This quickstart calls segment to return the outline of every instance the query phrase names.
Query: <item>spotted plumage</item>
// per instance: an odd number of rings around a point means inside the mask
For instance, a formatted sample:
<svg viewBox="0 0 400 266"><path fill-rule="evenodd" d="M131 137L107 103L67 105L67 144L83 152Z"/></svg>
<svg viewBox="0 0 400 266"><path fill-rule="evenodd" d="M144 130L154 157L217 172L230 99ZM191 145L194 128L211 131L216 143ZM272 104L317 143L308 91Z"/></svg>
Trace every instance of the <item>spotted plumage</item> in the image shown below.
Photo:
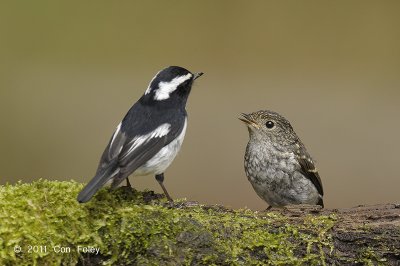
<svg viewBox="0 0 400 266"><path fill-rule="evenodd" d="M246 148L244 164L246 174L257 194L271 206L279 207L291 204L317 204L323 206L323 189L320 177L313 160L303 144L296 134L288 120L274 111L259 111L249 114L242 114L241 120L247 125L250 138Z"/></svg>

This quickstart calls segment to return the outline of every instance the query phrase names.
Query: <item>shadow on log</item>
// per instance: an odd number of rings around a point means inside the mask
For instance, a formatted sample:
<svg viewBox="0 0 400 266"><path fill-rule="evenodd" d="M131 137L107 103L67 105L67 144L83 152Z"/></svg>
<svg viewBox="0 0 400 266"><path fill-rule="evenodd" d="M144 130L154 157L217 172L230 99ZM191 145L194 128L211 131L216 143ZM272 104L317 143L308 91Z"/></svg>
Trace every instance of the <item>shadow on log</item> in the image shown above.
<svg viewBox="0 0 400 266"><path fill-rule="evenodd" d="M111 193L104 188L88 204L77 204L76 196L83 185L73 182L64 182L40 180L29 184L19 183L15 185L0 186L0 265L60 265L97 265L101 264L134 265L349 265L400 265L400 206L395 204L368 206L361 206L349 209L333 210L323 210L313 206L292 206L282 209L273 209L269 211L253 211L248 209L234 210L217 205L209 206L178 199L172 207L162 196L151 191L139 192L121 188Z"/></svg>

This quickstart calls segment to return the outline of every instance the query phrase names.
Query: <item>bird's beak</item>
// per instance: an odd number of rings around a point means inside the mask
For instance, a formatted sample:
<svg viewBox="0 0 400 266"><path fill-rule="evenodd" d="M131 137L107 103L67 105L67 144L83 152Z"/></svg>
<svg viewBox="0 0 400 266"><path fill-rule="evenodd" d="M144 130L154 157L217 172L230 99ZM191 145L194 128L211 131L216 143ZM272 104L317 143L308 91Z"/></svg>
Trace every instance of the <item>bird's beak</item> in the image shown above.
<svg viewBox="0 0 400 266"><path fill-rule="evenodd" d="M242 116L238 118L238 119L242 121L248 126L254 127L255 128L259 128L258 124L250 117L250 115L243 113L240 115Z"/></svg>
<svg viewBox="0 0 400 266"><path fill-rule="evenodd" d="M194 73L193 81L194 80L195 80L204 74L203 72L197 72L199 73Z"/></svg>

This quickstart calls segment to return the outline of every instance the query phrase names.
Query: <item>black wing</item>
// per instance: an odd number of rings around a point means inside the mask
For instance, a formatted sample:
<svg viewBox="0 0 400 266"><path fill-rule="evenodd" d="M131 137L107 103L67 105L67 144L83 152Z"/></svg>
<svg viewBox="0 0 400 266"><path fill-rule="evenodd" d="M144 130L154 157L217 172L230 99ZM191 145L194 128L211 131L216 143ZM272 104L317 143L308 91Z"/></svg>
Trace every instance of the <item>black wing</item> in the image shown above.
<svg viewBox="0 0 400 266"><path fill-rule="evenodd" d="M186 110L166 109L159 110L154 106L142 105L139 101L130 110L123 120L120 133L122 136L115 139L124 139L124 143L121 146L119 141L115 141L110 150L111 154L118 154L118 165L120 172L118 178L122 181L161 150L165 146L175 139L181 132L185 124L186 114ZM117 185L114 181L113 186ZM141 119L137 119L139 116Z"/></svg>
<svg viewBox="0 0 400 266"><path fill-rule="evenodd" d="M78 197L78 202L86 202L106 183L113 178L113 187L117 186L122 181L161 150L165 146L175 139L181 132L185 124L186 112L177 113L175 109L173 112L157 112L157 110L150 110L149 106L144 106L137 102L129 111L112 136L100 160L98 168L95 176L80 193Z"/></svg>
<svg viewBox="0 0 400 266"><path fill-rule="evenodd" d="M303 175L311 181L317 189L318 193L322 196L323 196L323 189L321 179L311 157L306 150L303 144L300 145L297 145L296 155L301 167L301 171Z"/></svg>
<svg viewBox="0 0 400 266"><path fill-rule="evenodd" d="M112 187L116 187L121 182L160 151L163 147L167 145L179 136L183 129L185 121L182 116L182 120L178 123L175 120L174 123L163 123L153 130L144 135L135 136L133 139L129 138L130 141L125 143L122 147L118 147L119 152L118 159L119 175L113 181Z"/></svg>

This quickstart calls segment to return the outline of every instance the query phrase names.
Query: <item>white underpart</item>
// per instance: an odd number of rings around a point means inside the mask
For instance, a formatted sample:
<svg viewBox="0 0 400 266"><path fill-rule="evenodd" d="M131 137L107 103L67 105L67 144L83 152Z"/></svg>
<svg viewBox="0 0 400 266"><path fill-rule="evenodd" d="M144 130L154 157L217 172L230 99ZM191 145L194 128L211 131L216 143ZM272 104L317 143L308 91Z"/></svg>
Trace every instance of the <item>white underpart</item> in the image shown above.
<svg viewBox="0 0 400 266"><path fill-rule="evenodd" d="M168 82L161 82L158 84L158 88L155 92L154 100L164 100L169 98L171 93L176 90L178 86L184 82L192 77L192 76L191 72L186 75L180 76L175 78Z"/></svg>
<svg viewBox="0 0 400 266"><path fill-rule="evenodd" d="M174 140L164 147L148 161L134 172L133 175L137 176L151 174L160 174L164 172L169 166L172 162L178 153L182 145L186 130L187 124L187 119L185 119L184 126L179 136Z"/></svg>
<svg viewBox="0 0 400 266"><path fill-rule="evenodd" d="M153 81L158 75L161 71L161 69L152 79L149 84L147 89L146 90L144 94L146 95L146 94L150 93L151 89L151 84Z"/></svg>
<svg viewBox="0 0 400 266"><path fill-rule="evenodd" d="M127 144L130 148L128 150L125 154L123 154L121 158L123 159L144 143L154 138L159 138L164 136L168 134L170 131L171 124L167 123L164 123L158 127L154 130L145 135L135 137L134 139Z"/></svg>

